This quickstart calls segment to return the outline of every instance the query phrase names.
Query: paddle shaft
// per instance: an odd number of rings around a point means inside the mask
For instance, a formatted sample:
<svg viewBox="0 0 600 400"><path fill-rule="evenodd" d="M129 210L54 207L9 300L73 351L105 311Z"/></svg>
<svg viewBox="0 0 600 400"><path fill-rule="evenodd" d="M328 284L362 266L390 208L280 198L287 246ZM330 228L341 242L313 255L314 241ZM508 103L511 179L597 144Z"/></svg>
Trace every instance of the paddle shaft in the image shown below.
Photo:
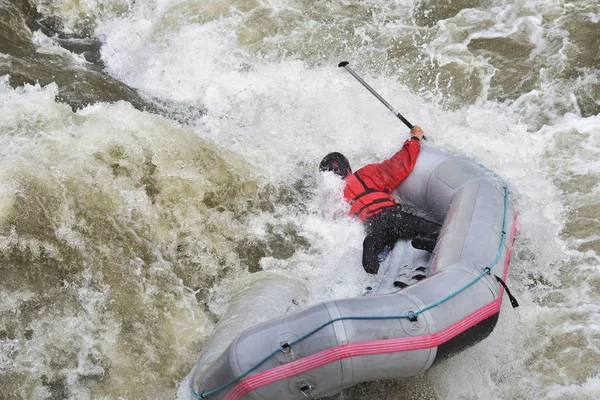
<svg viewBox="0 0 600 400"><path fill-rule="evenodd" d="M414 125L413 125L407 120L397 111L367 83L353 70L350 67L348 62L344 61L337 66L344 68L355 78L368 90L382 103L402 121L411 131L414 129Z"/></svg>

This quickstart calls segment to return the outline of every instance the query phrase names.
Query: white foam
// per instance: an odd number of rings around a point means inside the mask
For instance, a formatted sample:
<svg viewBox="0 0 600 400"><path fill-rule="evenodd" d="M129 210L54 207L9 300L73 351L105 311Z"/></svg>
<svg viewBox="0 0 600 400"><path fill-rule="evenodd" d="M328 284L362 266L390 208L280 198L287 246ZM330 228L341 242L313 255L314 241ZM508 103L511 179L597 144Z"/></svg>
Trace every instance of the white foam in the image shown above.
<svg viewBox="0 0 600 400"><path fill-rule="evenodd" d="M113 18L129 10L135 0L87 0L83 1L63 0L36 0L38 12L45 16L53 16L59 18L65 33L77 33L84 25L91 23L96 23L108 18Z"/></svg>
<svg viewBox="0 0 600 400"><path fill-rule="evenodd" d="M265 182L277 185L302 179L315 185L315 193L329 190L326 182L321 183L314 176L319 160L329 151L340 151L347 155L355 168L391 156L408 136L406 128L349 75L332 59L329 66L315 67L301 60L263 61L236 43L235 31L242 19L231 15L202 24L183 23L164 34L157 26L158 17L138 14L127 20L117 20L102 26L99 31L107 41L102 56L112 73L149 94L205 107L208 113L197 122L196 133L222 147L243 155L253 166L255 174ZM494 170L508 182L520 219L520 241L535 249L536 261L528 264L513 263L514 279L533 273L553 277L557 272L546 268L564 257L564 245L559 239L564 211L559 192L549 178L542 161L549 140L556 133L547 131L531 132L519 118L519 110L510 105L484 102L449 111L414 94L392 77L363 74L365 79L412 122L423 125L431 145L457 152L473 158ZM332 196L319 194L308 202L306 211L277 212L263 215L254 220L254 234L264 233L266 224L294 224L310 243L310 250L298 249L290 259L263 258L260 266L266 270L283 270L310 282L309 303L332 298L358 295L366 277L360 263L362 227L355 221L323 214L323 200L330 200ZM534 46L543 46L541 19L530 15L516 16L511 8L503 15L495 17L494 10L466 11L455 17L477 22L481 28L470 33L469 38L501 37L523 31L530 32L521 39ZM465 40L446 62L455 61L486 66L466 53ZM440 37L432 43L432 51L451 51L442 25ZM478 384L463 394L475 393L488 381L491 367L487 365ZM462 385L473 365L463 358Z"/></svg>
<svg viewBox="0 0 600 400"><path fill-rule="evenodd" d="M280 228L290 223L309 244L308 248L298 247L289 259L265 257L260 262L262 269L289 274L311 283L307 303L359 294L366 276L361 266L362 225L344 216L346 206L340 198L338 179L315 172L322 155L335 150L345 152L354 168L392 156L407 136L406 128L336 63L343 60L303 60L298 57L282 57L271 49L310 37L315 48L328 45L304 33L324 24L320 21L305 21L297 30L267 37L269 47L264 52L240 43L248 14L226 2L201 3L164 0L151 2L118 1L104 11L102 1L56 2L50 13L61 13L73 30L83 11L99 21L96 33L103 39L102 57L112 75L141 90L144 95L184 103L207 111L192 118L195 134L243 157L250 165L252 174L264 185L282 186L301 180L313 187L300 208L276 203L275 210L252 216L248 227L237 225L226 230L267 238L269 225ZM426 53L441 66L455 63L468 72L481 72L484 87L475 102L450 111L437 102L442 95L429 88L415 94L393 76L357 70L378 92L412 122L424 126L430 145L468 156L497 172L509 184L520 227L508 280L522 303L518 316L504 310L494 334L482 344L432 371L441 398L495 397L518 398L536 388L544 397L579 396L598 397L598 377L591 377L583 384L571 384L568 379L546 388L526 364L529 358L541 363L553 337L565 332L565 327L555 326L554 307L543 311L536 301L540 291L528 292L530 286L561 286L561 262L598 259L594 251L579 252L570 246L595 240L594 234L569 240L561 236L570 207L596 203L600 185L585 194L564 195L555 182L571 175L600 173L598 116L583 118L571 88L558 85L553 78L567 65L568 34L557 19L547 20L547 15L566 12L561 2L530 0L515 2L495 2L484 10L470 8L426 31L436 38L426 46ZM130 148L132 157L142 157L143 147L169 147L168 141L156 140L156 120L143 117L124 104L92 106L73 116L68 106L55 103L56 85L11 89L4 79L0 85L0 129L10 134L0 136L3 165L19 162L19 148L39 136L51 141L66 135L81 135L80 122L88 137L67 142L89 152L108 140L143 143ZM543 69L537 88L503 104L487 100L488 86L498 70L487 58L471 54L468 46L474 39L509 38L531 49L527 61ZM410 19L415 3L376 2L369 24L357 27L355 33L364 43L361 54L385 55L391 39L398 39L401 31L418 29ZM118 211L152 225L161 223L141 189L114 190ZM588 283L559 288L574 309L589 301L593 292ZM73 248L84 249L81 238L70 228L70 217L66 210L56 234ZM172 175L201 186L203 172L172 164ZM190 296L186 306L201 338L209 334L213 323L200 317L193 319L197 308ZM213 311L222 314L228 294L225 282L213 289ZM79 290L85 310L97 309L104 293ZM55 159L68 170L63 145L42 151L42 158ZM7 177L0 185L0 211L10 207L13 200ZM92 328L61 319L47 329L54 335L64 327L88 330ZM290 6L279 1L256 5L276 16ZM42 52L62 52L39 33L34 38ZM64 372L70 379L86 373L88 366L80 361L75 369ZM578 85L597 84L597 74L584 71ZM204 219L179 219L186 231L192 232ZM590 260L584 265L572 265L574 271L598 272ZM136 139L115 137L111 131L137 132ZM211 259L199 253L197 265L208 265ZM595 326L579 326L588 336L597 332ZM78 336L84 356L88 337ZM342 5L327 3L333 16ZM223 255L228 266L236 262L230 253ZM599 16L591 12L584 14L596 24ZM598 311L583 307L579 311L585 315ZM573 136L573 142L560 142L563 135ZM42 342L32 347L32 353L41 352ZM179 397L187 392L187 384L180 385ZM152 273L160 274L162 265L155 265ZM346 23L347 14L332 24ZM141 264L131 265L142 276ZM160 227L160 233L168 237L171 232ZM164 135L172 134L171 128L164 127ZM117 9L127 9L130 13L121 15ZM239 264L235 276L244 274ZM533 336L532 344L523 331ZM53 157L44 151L57 151Z"/></svg>

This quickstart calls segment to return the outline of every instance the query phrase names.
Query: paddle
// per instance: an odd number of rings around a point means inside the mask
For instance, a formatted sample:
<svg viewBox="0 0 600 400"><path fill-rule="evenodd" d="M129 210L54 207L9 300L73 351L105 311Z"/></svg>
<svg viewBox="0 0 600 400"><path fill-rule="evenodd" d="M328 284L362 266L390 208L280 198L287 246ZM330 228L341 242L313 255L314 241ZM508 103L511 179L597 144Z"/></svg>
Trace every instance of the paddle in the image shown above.
<svg viewBox="0 0 600 400"><path fill-rule="evenodd" d="M345 61L339 64L338 67L343 67L354 77L368 90L382 103L392 112L412 131L415 127L407 120L397 111L384 99L369 85L354 71L348 66L349 62ZM427 140L425 136L423 136L423 140Z"/></svg>

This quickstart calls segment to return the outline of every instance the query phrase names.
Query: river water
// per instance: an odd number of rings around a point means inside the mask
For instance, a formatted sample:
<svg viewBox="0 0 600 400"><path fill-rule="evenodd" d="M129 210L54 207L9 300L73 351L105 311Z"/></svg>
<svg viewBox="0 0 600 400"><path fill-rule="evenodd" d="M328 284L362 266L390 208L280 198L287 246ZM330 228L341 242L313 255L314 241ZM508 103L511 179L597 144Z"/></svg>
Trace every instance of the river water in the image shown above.
<svg viewBox="0 0 600 400"><path fill-rule="evenodd" d="M487 340L415 378L361 384L343 393L349 399L600 399L600 3L596 0L459 0L448 2L401 0L295 0L55 0L0 0L0 399L188 399L185 379L243 279L257 272L305 283L300 306L360 293L366 277L360 265L362 230L357 222L344 217L344 205L339 198L339 182L320 176L315 167L325 153L336 150L345 153L355 167L391 156L407 136L407 129L337 63L345 60L410 121L423 127L432 146L470 157L492 169L508 183L520 223L507 283L522 304L515 312L505 303L496 329Z"/></svg>

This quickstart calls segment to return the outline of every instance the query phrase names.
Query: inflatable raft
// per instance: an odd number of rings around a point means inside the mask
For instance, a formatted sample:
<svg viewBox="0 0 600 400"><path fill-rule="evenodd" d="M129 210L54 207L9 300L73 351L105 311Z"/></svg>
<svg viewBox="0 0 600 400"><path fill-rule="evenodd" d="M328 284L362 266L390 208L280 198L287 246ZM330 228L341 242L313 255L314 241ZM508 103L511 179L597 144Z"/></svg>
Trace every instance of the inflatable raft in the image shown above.
<svg viewBox="0 0 600 400"><path fill-rule="evenodd" d="M490 334L498 320L513 240L516 232L516 214L509 205L508 190L491 171L470 160L423 145L413 172L394 193L401 202L414 205L443 226L432 254L413 248L408 240L399 242L385 262L364 296L328 301L264 322L245 330L235 337L225 349L217 349L207 343L189 381L192 398L223 399L292 400L330 396L360 382L400 377L409 377L424 372L434 364L482 340ZM514 307L518 305L508 292Z"/></svg>

